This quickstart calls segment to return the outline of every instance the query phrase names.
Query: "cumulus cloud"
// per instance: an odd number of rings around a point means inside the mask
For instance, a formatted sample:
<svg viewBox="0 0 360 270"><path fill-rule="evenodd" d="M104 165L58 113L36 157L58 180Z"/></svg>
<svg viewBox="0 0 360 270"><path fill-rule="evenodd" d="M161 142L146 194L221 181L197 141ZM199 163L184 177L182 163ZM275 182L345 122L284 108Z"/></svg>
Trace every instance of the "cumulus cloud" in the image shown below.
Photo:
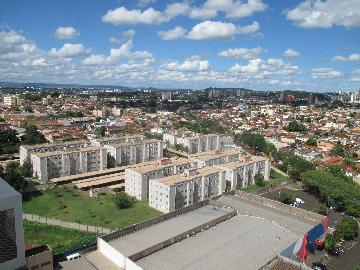
<svg viewBox="0 0 360 270"><path fill-rule="evenodd" d="M207 60L203 60L198 56L192 56L184 61L183 63L178 63L177 61L173 61L166 63L161 66L162 69L172 71L203 71L208 70L210 65L208 61Z"/></svg>
<svg viewBox="0 0 360 270"><path fill-rule="evenodd" d="M222 51L218 53L218 56L225 57L237 58L250 59L256 58L262 53L266 50L261 47L258 47L254 48L250 48L252 49L246 48L230 48L226 50Z"/></svg>
<svg viewBox="0 0 360 270"><path fill-rule="evenodd" d="M54 33L54 37L57 39L62 39L60 40L67 39L72 39L80 35L80 33L73 27L58 27Z"/></svg>
<svg viewBox="0 0 360 270"><path fill-rule="evenodd" d="M157 34L162 40L175 40L184 37L187 31L186 29L180 26L178 26L174 28L166 31L158 31Z"/></svg>
<svg viewBox="0 0 360 270"><path fill-rule="evenodd" d="M343 73L332 68L314 68L316 69L312 69L312 78L317 79L328 79L335 78L343 76Z"/></svg>
<svg viewBox="0 0 360 270"><path fill-rule="evenodd" d="M84 59L82 63L86 65L100 65L104 63L105 61L105 56L102 54L98 55L91 55L88 57Z"/></svg>
<svg viewBox="0 0 360 270"><path fill-rule="evenodd" d="M133 38L135 36L136 32L136 31L132 29L128 29L130 30L123 31L120 36L120 37L111 36L109 40L111 43L120 44L128 40Z"/></svg>
<svg viewBox="0 0 360 270"><path fill-rule="evenodd" d="M223 1L215 0L207 0L204 4L199 7L193 8L190 14L190 18L203 19L208 19L217 17L219 12L223 12L227 18L236 18L236 19L245 17L250 16L257 12L265 11L267 9L267 5L262 2L262 0L248 0L247 2L243 1L235 0L221 0Z"/></svg>
<svg viewBox="0 0 360 270"><path fill-rule="evenodd" d="M300 53L290 48L288 49L283 52L283 56L288 57L296 57L300 56Z"/></svg>
<svg viewBox="0 0 360 270"><path fill-rule="evenodd" d="M252 34L257 33L260 27L258 22L256 21L255 20L252 24L243 26L238 26L236 30L236 33L241 34Z"/></svg>
<svg viewBox="0 0 360 270"><path fill-rule="evenodd" d="M102 18L103 22L111 23L115 25L126 24L158 24L164 22L164 18L161 12L157 11L152 8L149 8L143 11L138 9L134 10L129 10L124 7L120 7L113 10L109 10Z"/></svg>
<svg viewBox="0 0 360 270"><path fill-rule="evenodd" d="M272 85L278 84L279 82L279 80L271 80L268 82Z"/></svg>
<svg viewBox="0 0 360 270"><path fill-rule="evenodd" d="M299 27L310 28L329 28L333 26L358 27L360 26L360 1L356 0L324 0L326 1L318 0L306 0L301 3L293 9L286 11L287 19L294 21Z"/></svg>
<svg viewBox="0 0 360 270"><path fill-rule="evenodd" d="M353 61L360 61L360 54L352 54L348 56L336 56L332 58L332 61L342 62Z"/></svg>
<svg viewBox="0 0 360 270"><path fill-rule="evenodd" d="M82 44L76 44L66 43L60 48L59 49L53 48L49 51L49 55L53 56L66 57L64 58L71 57L72 57L80 55L85 55L89 53L90 51L90 49L84 48L86 47Z"/></svg>

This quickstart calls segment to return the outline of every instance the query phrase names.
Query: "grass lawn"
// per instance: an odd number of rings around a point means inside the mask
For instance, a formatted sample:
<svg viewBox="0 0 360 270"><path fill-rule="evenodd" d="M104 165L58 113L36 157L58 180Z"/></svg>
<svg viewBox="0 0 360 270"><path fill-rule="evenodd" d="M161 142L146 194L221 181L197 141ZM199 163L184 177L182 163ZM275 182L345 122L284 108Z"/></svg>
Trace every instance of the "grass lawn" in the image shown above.
<svg viewBox="0 0 360 270"><path fill-rule="evenodd" d="M287 179L288 178L284 175L272 169L271 168L270 175L270 180L269 178L270 183L276 184L280 184L283 181Z"/></svg>
<svg viewBox="0 0 360 270"><path fill-rule="evenodd" d="M51 248L55 254L62 252L69 249L76 248L82 245L90 243L96 241L96 235L92 233L84 232L45 224L24 220L24 226L25 242L27 246L46 244L48 244Z"/></svg>
<svg viewBox="0 0 360 270"><path fill-rule="evenodd" d="M69 188L62 189L49 190L41 192L39 196L34 196L28 200L24 200L23 205L24 212L59 219L61 220L75 222L83 224L113 228L123 228L149 219L161 215L159 211L149 207L147 201L137 201L132 208L124 209L120 209L116 208L112 201L112 195L108 194L101 194L96 198L89 198L85 193Z"/></svg>

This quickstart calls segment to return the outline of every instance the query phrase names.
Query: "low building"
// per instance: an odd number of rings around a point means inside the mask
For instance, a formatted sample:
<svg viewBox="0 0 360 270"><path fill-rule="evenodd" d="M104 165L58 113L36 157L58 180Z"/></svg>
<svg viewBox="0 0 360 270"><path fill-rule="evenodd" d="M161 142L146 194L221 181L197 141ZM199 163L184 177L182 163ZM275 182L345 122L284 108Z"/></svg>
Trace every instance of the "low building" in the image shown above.
<svg viewBox="0 0 360 270"><path fill-rule="evenodd" d="M194 168L185 170L183 174L170 176L158 179L149 180L149 206L150 206L164 213L168 213L193 204L222 194L225 189L225 173L223 169L212 167L204 167L200 169Z"/></svg>
<svg viewBox="0 0 360 270"><path fill-rule="evenodd" d="M125 192L131 196L135 197L139 200L144 200L148 199L148 188L150 179L159 178L183 173L187 169L193 167L193 165L191 161L187 159L166 159L166 158L145 166L128 169L125 170Z"/></svg>
<svg viewBox="0 0 360 270"><path fill-rule="evenodd" d="M107 153L105 148L101 147L88 147L75 150L65 151L61 151L38 153L33 153L31 156L31 161L33 168L33 177L34 177L42 181L46 181L50 179L64 176L73 175L79 173L95 171L105 169L107 166Z"/></svg>
<svg viewBox="0 0 360 270"><path fill-rule="evenodd" d="M107 151L115 160L116 166L122 166L135 164L150 161L154 161L159 159L163 157L163 141L152 139L154 140L134 141L125 143L104 145Z"/></svg>
<svg viewBox="0 0 360 270"><path fill-rule="evenodd" d="M197 163L197 164L199 168L207 166L211 166L218 165L235 161L239 161L241 154L239 150L233 149L227 149L225 150L217 150L199 153L190 155L189 158L190 159Z"/></svg>
<svg viewBox="0 0 360 270"><path fill-rule="evenodd" d="M21 194L16 191L6 182L0 178L0 269L5 270L19 269L25 265L24 238L22 210L22 199Z"/></svg>
<svg viewBox="0 0 360 270"><path fill-rule="evenodd" d="M257 174L262 174L265 180L268 180L270 176L271 163L270 160L264 157L256 156L247 156L245 157L241 157L239 161L236 161L215 166L222 169L225 171L226 187L231 190L244 188L251 184L255 184L254 176Z"/></svg>

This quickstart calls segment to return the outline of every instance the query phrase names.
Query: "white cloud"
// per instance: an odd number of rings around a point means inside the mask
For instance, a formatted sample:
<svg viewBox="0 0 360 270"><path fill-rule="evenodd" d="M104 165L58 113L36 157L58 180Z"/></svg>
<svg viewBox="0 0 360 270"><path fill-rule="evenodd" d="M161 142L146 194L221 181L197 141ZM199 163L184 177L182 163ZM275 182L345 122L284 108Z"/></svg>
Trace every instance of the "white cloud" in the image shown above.
<svg viewBox="0 0 360 270"><path fill-rule="evenodd" d="M143 7L148 5L151 4L155 3L157 0L139 0L138 5L138 6Z"/></svg>
<svg viewBox="0 0 360 270"><path fill-rule="evenodd" d="M219 12L223 12L227 18L236 18L236 19L245 17L250 16L257 12L265 11L267 9L267 5L262 2L262 0L248 0L247 2L243 1L235 0L207 0L201 7L193 8L190 14L190 18L203 19L208 19L217 17Z"/></svg>
<svg viewBox="0 0 360 270"><path fill-rule="evenodd" d="M127 30L122 32L120 37L111 36L109 40L111 43L120 44L128 40L133 38L135 36L136 32L135 30L131 29Z"/></svg>
<svg viewBox="0 0 360 270"><path fill-rule="evenodd" d="M352 82L360 82L360 77L354 77L349 80Z"/></svg>
<svg viewBox="0 0 360 270"><path fill-rule="evenodd" d="M175 3L167 5L167 6L163 14L165 18L166 22L168 20L170 20L180 15L186 15L189 13L190 9L190 7L187 2L181 2L183 3L178 2L176 3Z"/></svg>
<svg viewBox="0 0 360 270"><path fill-rule="evenodd" d="M306 0L301 3L293 9L286 12L287 19L295 21L298 26L306 28L329 28L333 26L358 27L360 26L360 1L358 0Z"/></svg>
<svg viewBox="0 0 360 270"><path fill-rule="evenodd" d="M187 34L186 38L194 40L198 40L221 39L229 39L233 38L237 34L248 34L256 32L259 28L259 24L256 22L250 25L244 26L236 26L235 24L231 23L216 21L209 21L209 20L200 23L194 26Z"/></svg>
<svg viewBox="0 0 360 270"><path fill-rule="evenodd" d="M120 7L113 10L109 10L101 19L105 22L111 23L115 25L126 24L158 24L166 21L163 16L162 12L152 9L154 8L149 8L143 11L138 9L134 10L129 10L124 7Z"/></svg>
<svg viewBox="0 0 360 270"><path fill-rule="evenodd" d="M336 56L332 58L332 61L344 62L349 61L360 61L360 54L352 54L348 56Z"/></svg>
<svg viewBox="0 0 360 270"><path fill-rule="evenodd" d="M72 39L80 35L80 33L73 27L58 27L54 33L54 37L57 39Z"/></svg>
<svg viewBox="0 0 360 270"><path fill-rule="evenodd" d="M162 40L175 40L184 37L187 31L186 29L180 26L178 26L174 28L167 31L158 31L157 34Z"/></svg>
<svg viewBox="0 0 360 270"><path fill-rule="evenodd" d="M53 48L49 51L49 55L52 56L67 57L71 57L79 55L85 55L89 53L90 51L90 49L86 49L84 45L82 44L76 44L66 43L60 48L59 49Z"/></svg>
<svg viewBox="0 0 360 270"><path fill-rule="evenodd" d="M296 57L300 56L300 53L290 48L288 49L283 52L283 56L288 57Z"/></svg>
<svg viewBox="0 0 360 270"><path fill-rule="evenodd" d="M218 56L225 57L240 58L247 59L251 59L256 58L262 53L266 50L261 47L257 47L255 48L250 48L252 49L246 48L230 48L227 50L222 51L218 53Z"/></svg>
<svg viewBox="0 0 360 270"><path fill-rule="evenodd" d="M356 75L360 75L360 69L357 69L353 71L352 74Z"/></svg>
<svg viewBox="0 0 360 270"><path fill-rule="evenodd" d="M278 84L279 82L279 80L271 80L268 82L272 85Z"/></svg>
<svg viewBox="0 0 360 270"><path fill-rule="evenodd" d="M179 63L176 61L169 62L162 65L161 68L165 70L174 71L203 71L208 70L210 65L208 61L206 60L202 60L200 57L196 56L192 56L184 61L183 63Z"/></svg>
<svg viewBox="0 0 360 270"><path fill-rule="evenodd" d="M328 79L335 78L343 76L343 73L339 71L335 70L332 68L314 68L316 69L312 69L312 77L315 79Z"/></svg>
<svg viewBox="0 0 360 270"><path fill-rule="evenodd" d="M31 62L32 67L33 66L48 66L47 62L46 64L46 59L43 57L35 59Z"/></svg>
<svg viewBox="0 0 360 270"><path fill-rule="evenodd" d="M101 54L99 55L91 55L88 57L84 59L82 63L85 65L99 65L104 64L105 60L105 56Z"/></svg>

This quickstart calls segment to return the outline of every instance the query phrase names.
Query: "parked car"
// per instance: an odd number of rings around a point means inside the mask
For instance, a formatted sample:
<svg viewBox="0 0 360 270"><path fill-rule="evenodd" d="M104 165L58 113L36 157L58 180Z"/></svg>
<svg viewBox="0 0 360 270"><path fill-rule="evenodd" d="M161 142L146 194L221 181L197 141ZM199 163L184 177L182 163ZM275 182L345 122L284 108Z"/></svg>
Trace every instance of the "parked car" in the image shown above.
<svg viewBox="0 0 360 270"><path fill-rule="evenodd" d="M67 256L66 255L66 260L69 260L67 261L77 259L81 257L82 256L78 253L75 253L71 254Z"/></svg>
<svg viewBox="0 0 360 270"><path fill-rule="evenodd" d="M322 263L320 262L317 262L313 263L311 268L317 270L327 270L326 266Z"/></svg>
<svg viewBox="0 0 360 270"><path fill-rule="evenodd" d="M339 257L341 253L339 249L335 247L331 249L328 251L329 254L335 257Z"/></svg>
<svg viewBox="0 0 360 270"><path fill-rule="evenodd" d="M304 204L305 202L300 198L296 198L295 201L299 204Z"/></svg>
<svg viewBox="0 0 360 270"><path fill-rule="evenodd" d="M344 254L345 252L344 248L342 246L338 245L337 245L333 248L337 250L338 250L340 254Z"/></svg>

